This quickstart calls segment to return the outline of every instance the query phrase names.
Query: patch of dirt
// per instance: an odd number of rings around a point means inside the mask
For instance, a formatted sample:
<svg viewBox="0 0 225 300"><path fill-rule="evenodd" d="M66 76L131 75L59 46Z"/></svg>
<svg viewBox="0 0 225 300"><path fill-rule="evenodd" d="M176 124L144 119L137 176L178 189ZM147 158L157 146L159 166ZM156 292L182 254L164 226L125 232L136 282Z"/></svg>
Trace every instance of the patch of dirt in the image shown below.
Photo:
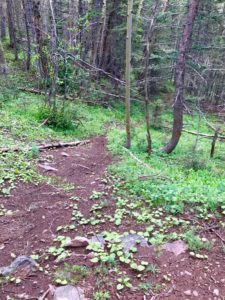
<svg viewBox="0 0 225 300"><path fill-rule="evenodd" d="M41 153L40 164L47 163L57 171L49 171L39 168L40 173L51 178L54 183L24 184L19 184L10 198L0 198L0 202L7 210L11 210L13 214L0 217L1 234L0 239L0 266L6 266L13 260L11 253L17 256L22 255L40 254L39 262L44 271L37 271L23 279L21 284L7 283L1 286L0 300L6 300L8 295L14 299L18 299L16 295L24 293L36 299L46 291L49 284L53 284L53 274L57 267L63 267L64 262L56 262L53 256L46 257L47 249L53 245L54 238L59 235L63 235L72 237L79 236L89 237L105 230L113 230L119 232L124 232L131 229L141 231L146 225L138 224L133 220L126 217L121 226L116 226L111 222L100 223L95 226L89 225L77 225L75 229L65 233L57 232L57 227L71 224L72 207L70 197L78 197L79 200L72 203L77 203L79 210L86 218L90 217L90 209L98 200L90 200L90 195L95 191L104 193L104 199L108 205L101 210L105 215L114 215L115 209L115 200L111 192L113 184L105 181L107 167L112 161L112 157L106 148L107 140L103 137L96 137L91 139L91 144L70 148L51 150ZM137 257L157 266L158 272L147 273L142 276L141 280L137 278L137 273L121 265L119 269L130 277L134 288L130 289L125 289L121 292L115 291L115 284L118 274L113 270L99 278L96 272L96 266L87 259L88 251L83 248L74 250L72 256L64 260L69 263L75 265L84 265L90 268L90 274L77 284L84 290L86 297L92 298L93 292L101 285L105 290L109 290L111 295L110 300L149 300L166 299L170 300L203 299L219 300L225 298L225 276L224 261L225 255L221 246L223 241L211 231L207 231L203 236L210 240L214 240L214 249L206 254L210 257L206 260L192 259L188 253L182 254L177 257L168 252L155 252L152 247L146 247L140 248ZM155 287L154 291L145 292L136 288L141 283L151 283ZM218 289L220 295L215 295ZM225 237L223 231L221 237Z"/></svg>

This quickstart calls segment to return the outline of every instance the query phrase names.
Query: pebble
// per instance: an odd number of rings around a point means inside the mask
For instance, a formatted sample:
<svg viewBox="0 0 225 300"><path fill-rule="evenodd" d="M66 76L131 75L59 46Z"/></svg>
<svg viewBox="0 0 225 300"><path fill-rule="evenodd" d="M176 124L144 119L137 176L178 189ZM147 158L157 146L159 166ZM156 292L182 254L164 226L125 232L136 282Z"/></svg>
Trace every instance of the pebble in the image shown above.
<svg viewBox="0 0 225 300"><path fill-rule="evenodd" d="M193 291L193 295L196 297L198 297L198 292L197 291Z"/></svg>
<svg viewBox="0 0 225 300"><path fill-rule="evenodd" d="M184 291L184 294L188 296L192 295L192 294L191 290L186 290L188 291Z"/></svg>
<svg viewBox="0 0 225 300"><path fill-rule="evenodd" d="M213 293L215 296L219 296L219 294L220 294L218 289L214 289L213 292Z"/></svg>
<svg viewBox="0 0 225 300"><path fill-rule="evenodd" d="M189 276L192 276L192 273L188 272L189 271L184 271L185 274Z"/></svg>

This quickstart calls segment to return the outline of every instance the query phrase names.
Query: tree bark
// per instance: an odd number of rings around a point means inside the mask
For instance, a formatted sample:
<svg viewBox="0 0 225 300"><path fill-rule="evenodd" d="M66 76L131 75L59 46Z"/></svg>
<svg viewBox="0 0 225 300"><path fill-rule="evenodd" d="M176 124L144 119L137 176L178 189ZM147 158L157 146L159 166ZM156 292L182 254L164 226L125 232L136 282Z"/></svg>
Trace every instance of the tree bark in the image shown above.
<svg viewBox="0 0 225 300"><path fill-rule="evenodd" d="M27 53L26 68L28 72L30 70L31 60L31 39L29 27L29 23L27 13L27 9L25 0L22 0L23 9L24 13L24 17L26 30L27 42Z"/></svg>
<svg viewBox="0 0 225 300"><path fill-rule="evenodd" d="M193 29L194 21L196 16L198 0L189 0L189 4L187 18L186 23L184 27L182 38L179 46L178 55L176 65L176 73L175 84L176 88L175 95L173 110L173 126L172 137L168 144L162 150L169 154L174 150L179 142L181 136L183 125L183 115L184 93L184 88L185 68L186 56L190 42L191 37Z"/></svg>
<svg viewBox="0 0 225 300"><path fill-rule="evenodd" d="M155 0L155 1L152 13L152 17L150 20L147 31L146 40L145 58L144 61L144 84L145 104L145 110L146 128L147 146L147 150L148 154L151 154L152 150L152 140L150 130L150 120L149 99L149 89L148 85L149 85L148 81L149 67L149 61L151 56L152 50L152 48L154 44L154 32L158 6L159 6L159 0Z"/></svg>
<svg viewBox="0 0 225 300"><path fill-rule="evenodd" d="M0 42L0 75L6 74L7 73L7 69L5 61L4 52L2 46L1 39Z"/></svg>
<svg viewBox="0 0 225 300"><path fill-rule="evenodd" d="M36 36L37 44L38 44L37 51L39 55L39 60L40 74L42 78L46 80L48 77L48 60L46 56L46 54L44 50L44 41L42 29L41 24L41 17L39 9L40 2L38 1L33 0L32 6L33 8L33 14L34 24Z"/></svg>
<svg viewBox="0 0 225 300"><path fill-rule="evenodd" d="M131 61L132 41L132 16L133 4L133 0L128 0L127 19L127 27L126 48L126 65L125 78L126 84L125 91L126 89L125 98L126 96L125 103L125 108L126 112L125 113L126 133L126 148L130 150L131 144L131 130L130 109L130 100L131 76Z"/></svg>
<svg viewBox="0 0 225 300"><path fill-rule="evenodd" d="M6 19L3 9L2 5L0 5L0 36L2 40L5 40L6 36Z"/></svg>
<svg viewBox="0 0 225 300"><path fill-rule="evenodd" d="M13 4L12 0L8 0L6 1L7 5L7 9L8 21L8 25L10 41L10 47L14 49L15 59L16 60L18 60L18 54L17 41L15 25L14 18L14 13Z"/></svg>
<svg viewBox="0 0 225 300"><path fill-rule="evenodd" d="M51 87L49 93L49 104L51 107L51 99L53 99L53 105L55 108L56 102L56 88L58 77L58 69L57 46L58 42L57 31L55 15L53 4L52 0L49 0L50 9L51 17L51 52L51 57L53 73L51 83Z"/></svg>

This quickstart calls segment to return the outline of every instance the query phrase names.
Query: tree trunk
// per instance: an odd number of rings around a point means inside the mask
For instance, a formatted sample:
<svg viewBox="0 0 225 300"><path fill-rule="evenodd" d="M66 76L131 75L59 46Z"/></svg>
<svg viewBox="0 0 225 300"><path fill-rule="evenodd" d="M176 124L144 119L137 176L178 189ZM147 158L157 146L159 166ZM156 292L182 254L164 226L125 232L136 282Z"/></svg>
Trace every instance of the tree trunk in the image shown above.
<svg viewBox="0 0 225 300"><path fill-rule="evenodd" d="M102 18L101 35L99 49L99 62L98 66L101 67L103 58L103 54L104 48L105 39L107 23L107 0L103 0L102 14Z"/></svg>
<svg viewBox="0 0 225 300"><path fill-rule="evenodd" d="M0 6L0 36L3 41L6 37L6 18L4 13L3 8L4 7Z"/></svg>
<svg viewBox="0 0 225 300"><path fill-rule="evenodd" d="M131 60L132 40L132 16L133 4L133 0L128 0L127 19L127 27L126 48L126 70L125 74L126 84L126 88L125 86L126 91L125 96L126 96L125 103L126 112L125 113L126 133L126 148L130 149L131 145L131 130L130 109L130 98L131 78L130 80L131 72Z"/></svg>
<svg viewBox="0 0 225 300"><path fill-rule="evenodd" d="M195 18L197 12L197 8L198 0L189 0L189 4L187 18L186 23L184 27L182 38L179 46L178 55L176 65L176 73L175 84L176 88L175 95L173 110L173 126L172 137L170 141L163 149L166 153L171 153L176 147L180 139L182 131L183 125L183 115L184 93L184 88L185 68L186 56L190 42L191 37Z"/></svg>
<svg viewBox="0 0 225 300"><path fill-rule="evenodd" d="M13 4L12 0L8 0L6 1L7 5L8 23L9 34L10 40L10 47L14 49L15 56L15 60L18 60L18 52L16 36L16 32L14 18L14 13Z"/></svg>
<svg viewBox="0 0 225 300"><path fill-rule="evenodd" d="M159 0L155 0L155 1L152 13L152 17L149 23L147 31L146 42L144 69L144 84L145 104L145 110L146 128L147 146L147 150L148 154L151 154L152 150L152 142L150 130L150 121L149 100L149 89L148 85L149 85L148 81L149 67L149 61L151 56L152 50L152 48L154 44L154 32L158 6L159 6Z"/></svg>
<svg viewBox="0 0 225 300"><path fill-rule="evenodd" d="M2 46L1 39L0 42L0 75L5 74L6 74L7 70L5 61L4 52Z"/></svg>
<svg viewBox="0 0 225 300"><path fill-rule="evenodd" d="M52 0L49 0L50 9L51 17L50 16L51 22L51 47L50 51L51 53L51 57L53 73L51 83L51 87L49 93L49 103L50 107L52 105L52 101L51 101L53 98L53 105L55 108L56 102L56 86L58 78L58 67L57 48L57 29L55 15L53 4Z"/></svg>
<svg viewBox="0 0 225 300"><path fill-rule="evenodd" d="M39 55L39 62L41 77L46 80L47 80L48 76L48 60L46 56L46 54L44 50L44 41L41 23L41 17L39 9L40 2L33 0L32 6L33 8L34 24L36 36L38 47L37 51Z"/></svg>
<svg viewBox="0 0 225 300"><path fill-rule="evenodd" d="M26 30L27 42L27 53L26 68L28 72L30 70L31 60L31 40L29 26L28 18L27 13L27 9L25 1L26 0L22 0L22 2L24 13L24 17Z"/></svg>

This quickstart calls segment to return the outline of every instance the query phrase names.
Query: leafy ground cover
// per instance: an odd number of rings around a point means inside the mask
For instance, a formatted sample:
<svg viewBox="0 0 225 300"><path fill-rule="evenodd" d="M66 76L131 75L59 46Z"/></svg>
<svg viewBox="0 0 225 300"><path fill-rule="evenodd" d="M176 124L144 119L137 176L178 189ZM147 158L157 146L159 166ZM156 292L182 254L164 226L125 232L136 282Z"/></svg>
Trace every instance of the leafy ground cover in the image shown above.
<svg viewBox="0 0 225 300"><path fill-rule="evenodd" d="M0 140L0 148L11 147L20 147L23 151L1 154L0 175L0 184L1 188L0 207L1 237L0 243L1 255L0 262L1 266L7 265L16 256L24 254L31 255L39 264L39 270L33 274L17 274L8 278L1 278L3 299L18 299L21 293L37 297L44 292L50 283L58 285L77 284L83 288L86 296L92 299L155 299L159 298L174 299L208 299L212 297L222 298L225 294L224 285L225 275L222 267L224 262L224 239L225 181L224 142L218 142L214 159L209 158L211 144L210 140L184 135L178 149L170 156L165 155L159 150L167 140L169 133L164 129L171 121L171 115L162 114L161 128L152 129L154 151L151 157L146 155L145 128L142 118L142 108L135 106L133 113L133 143L131 153L124 148L123 111L117 104L106 108L88 106L77 100L68 106L74 122L70 128L56 128L43 123L46 118L42 111L43 98L15 90L13 97L5 97L1 103ZM92 138L90 145L64 150L68 156L63 156L63 150L50 150L42 154L38 152L37 145L46 141L69 140L105 135L108 137L107 147L105 137ZM75 250L65 247L66 243L78 235L90 238L100 233L106 243L104 248L91 242L88 247ZM141 248L139 242L126 253L122 251L121 237L132 234L144 237L150 246ZM162 247L166 242L183 240L189 249L178 257L163 251ZM185 115L185 128L206 133L211 132L203 118L199 125L199 118L194 115ZM57 170L50 173L37 168L41 160L53 166ZM106 147L110 150L114 158L107 152ZM212 123L218 122L210 117Z"/></svg>

